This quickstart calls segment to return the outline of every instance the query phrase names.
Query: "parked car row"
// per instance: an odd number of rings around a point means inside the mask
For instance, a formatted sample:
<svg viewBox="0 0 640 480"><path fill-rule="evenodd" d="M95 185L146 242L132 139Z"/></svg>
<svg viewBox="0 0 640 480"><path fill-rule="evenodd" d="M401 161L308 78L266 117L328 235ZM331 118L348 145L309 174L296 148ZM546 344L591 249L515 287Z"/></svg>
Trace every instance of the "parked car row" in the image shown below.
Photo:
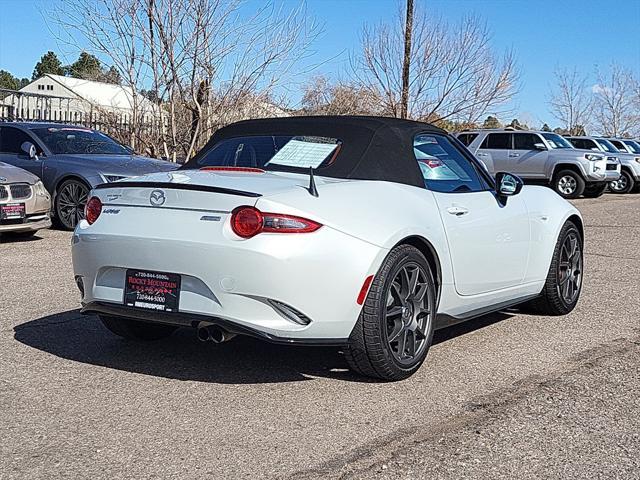
<svg viewBox="0 0 640 480"><path fill-rule="evenodd" d="M600 137L564 137L552 132L515 130L511 128L503 129L487 129L461 132L457 135L458 139L468 147L483 163L492 175L500 171L511 171L530 183L541 183L551 187L564 198L576 198L582 196L593 198L600 196L609 188L612 192L619 193L637 192L640 185L640 145L635 141L623 139L608 139Z"/></svg>
<svg viewBox="0 0 640 480"><path fill-rule="evenodd" d="M90 191L98 185L154 172L170 172L180 167L174 163L139 156L104 133L84 127L52 123L0 122L0 231L17 236L29 236L53 223L63 229L72 230L84 216L85 205ZM506 171L514 173L530 183L540 183L550 186L564 198L598 197L608 189L616 193L638 192L640 188L640 144L632 140L581 136L564 137L552 132L515 130L511 128L467 131L457 134L457 138L480 160L490 174Z"/></svg>
<svg viewBox="0 0 640 480"><path fill-rule="evenodd" d="M175 170L179 166L169 162L139 156L104 133L84 127L51 123L3 122L0 126L0 231L31 236L39 229L48 227L52 221L60 228L72 230L84 215L84 209L90 190L98 185L148 173Z"/></svg>

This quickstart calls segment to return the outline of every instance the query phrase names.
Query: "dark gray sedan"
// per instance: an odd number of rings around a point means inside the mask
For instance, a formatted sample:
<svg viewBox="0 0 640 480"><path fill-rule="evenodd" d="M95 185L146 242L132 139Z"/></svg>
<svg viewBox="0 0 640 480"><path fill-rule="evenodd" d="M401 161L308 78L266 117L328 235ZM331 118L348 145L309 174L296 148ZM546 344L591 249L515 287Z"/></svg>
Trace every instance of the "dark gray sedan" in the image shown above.
<svg viewBox="0 0 640 480"><path fill-rule="evenodd" d="M53 198L53 207L54 219L59 227L72 230L79 220L83 218L88 193L95 185L149 173L175 170L179 165L168 162L135 155L132 151L101 132L78 126L49 123L0 123L0 161L22 168L40 177Z"/></svg>

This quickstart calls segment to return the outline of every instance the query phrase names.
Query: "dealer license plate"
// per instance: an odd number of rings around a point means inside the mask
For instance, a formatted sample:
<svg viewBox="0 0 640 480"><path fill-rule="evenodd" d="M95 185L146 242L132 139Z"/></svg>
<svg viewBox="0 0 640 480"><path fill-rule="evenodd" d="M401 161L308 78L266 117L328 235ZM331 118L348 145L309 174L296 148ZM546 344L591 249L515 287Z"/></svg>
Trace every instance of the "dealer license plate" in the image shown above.
<svg viewBox="0 0 640 480"><path fill-rule="evenodd" d="M124 302L126 306L143 309L170 312L177 312L179 307L179 302L181 278L178 274L159 272L128 269L126 272Z"/></svg>

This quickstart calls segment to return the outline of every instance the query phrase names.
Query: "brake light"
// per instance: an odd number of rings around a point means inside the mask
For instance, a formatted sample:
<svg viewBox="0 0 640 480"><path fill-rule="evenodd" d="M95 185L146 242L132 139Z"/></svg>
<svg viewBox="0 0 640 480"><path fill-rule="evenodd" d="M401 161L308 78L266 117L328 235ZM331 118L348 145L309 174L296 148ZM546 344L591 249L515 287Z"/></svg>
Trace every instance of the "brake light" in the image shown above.
<svg viewBox="0 0 640 480"><path fill-rule="evenodd" d="M261 173L265 173L265 170L259 168L249 167L235 167L213 166L208 167L203 167L199 170L204 171L219 171L238 172Z"/></svg>
<svg viewBox="0 0 640 480"><path fill-rule="evenodd" d="M85 218L89 224L93 224L97 220L101 213L102 209L102 204L99 198L94 196L90 198L87 202L85 206Z"/></svg>
<svg viewBox="0 0 640 480"><path fill-rule="evenodd" d="M248 206L241 206L233 210L231 218L231 228L237 235L243 238L249 238L261 233L309 233L318 230L322 225L311 220L297 216L273 213L264 213L254 207Z"/></svg>

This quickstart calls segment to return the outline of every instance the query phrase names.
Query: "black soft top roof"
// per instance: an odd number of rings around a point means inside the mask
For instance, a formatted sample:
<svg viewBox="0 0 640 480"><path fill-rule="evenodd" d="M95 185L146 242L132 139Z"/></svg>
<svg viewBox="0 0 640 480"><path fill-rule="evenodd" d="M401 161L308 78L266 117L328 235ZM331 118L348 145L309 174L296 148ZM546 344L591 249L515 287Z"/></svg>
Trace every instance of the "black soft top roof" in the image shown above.
<svg viewBox="0 0 640 480"><path fill-rule="evenodd" d="M199 168L199 160L218 142L234 137L268 135L319 136L339 139L342 143L338 156L332 164L320 169L317 175L339 178L388 181L424 187L424 181L413 152L413 139L416 134L423 133L447 134L443 130L426 123L387 117L349 116L309 116L307 117L288 117L248 120L235 123L218 130L200 152L181 168L188 169Z"/></svg>

